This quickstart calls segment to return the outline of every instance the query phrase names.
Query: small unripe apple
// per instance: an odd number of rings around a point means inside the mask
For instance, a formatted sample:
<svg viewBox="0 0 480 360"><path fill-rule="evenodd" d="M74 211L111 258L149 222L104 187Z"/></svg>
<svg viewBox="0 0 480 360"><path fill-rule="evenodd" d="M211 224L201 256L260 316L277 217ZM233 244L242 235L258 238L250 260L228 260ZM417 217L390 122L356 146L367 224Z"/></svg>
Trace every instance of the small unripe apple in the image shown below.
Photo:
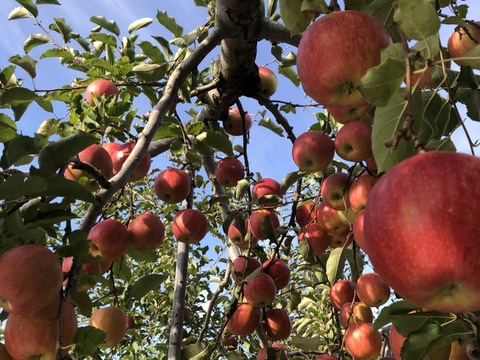
<svg viewBox="0 0 480 360"><path fill-rule="evenodd" d="M106 336L103 342L98 346L105 348L116 346L124 337L127 330L127 316L123 310L114 306L108 306L110 307L98 308L93 312L89 320L89 326L92 326L105 332Z"/></svg>
<svg viewBox="0 0 480 360"><path fill-rule="evenodd" d="M111 95L115 95L115 102L118 98L119 93L118 89L115 84L108 80L103 79L99 79L95 80L88 84L85 94L86 98L86 101L90 103L90 104L94 104L93 95L98 96L103 96L107 98Z"/></svg>
<svg viewBox="0 0 480 360"><path fill-rule="evenodd" d="M156 176L154 184L154 190L159 199L169 204L173 204L178 203L186 199L191 190L191 180L189 175L184 170L173 168L169 168L162 171Z"/></svg>
<svg viewBox="0 0 480 360"><path fill-rule="evenodd" d="M127 230L128 230L130 242L133 248L140 252L148 252L163 244L165 228L162 221L150 211L148 211L143 214L138 216L129 223Z"/></svg>
<svg viewBox="0 0 480 360"><path fill-rule="evenodd" d="M237 185L238 181L244 178L244 167L242 163L238 159L231 157L226 157L219 161L216 167L215 172L215 176L220 185L227 187L233 187Z"/></svg>
<svg viewBox="0 0 480 360"><path fill-rule="evenodd" d="M136 144L132 142L123 144L117 147L112 158L114 172L117 173L120 171L123 165L132 152ZM128 181L133 182L140 180L146 176L150 168L151 162L151 158L149 153L147 152L139 163Z"/></svg>
<svg viewBox="0 0 480 360"><path fill-rule="evenodd" d="M269 97L273 95L276 91L278 85L278 81L276 76L274 72L268 68L260 66L258 68L260 79L260 92L261 92L267 97Z"/></svg>
<svg viewBox="0 0 480 360"><path fill-rule="evenodd" d="M307 131L298 136L295 141L292 148L292 157L296 165L302 170L306 172L313 172L322 171L326 169L333 159L334 155L335 145L332 139L326 133L315 131Z"/></svg>
<svg viewBox="0 0 480 360"><path fill-rule="evenodd" d="M87 238L91 241L90 246L90 252L92 256L100 256L105 261L112 262L122 257L127 251L129 244L129 234L125 225L114 219L106 219L108 220L103 220L93 226L89 233Z"/></svg>
<svg viewBox="0 0 480 360"><path fill-rule="evenodd" d="M195 209L186 209L178 212L174 218L172 225L172 230L173 234L177 240L188 244L195 244L199 242L204 238L208 231L208 221L204 213Z"/></svg>
<svg viewBox="0 0 480 360"><path fill-rule="evenodd" d="M244 129L242 121L242 117L238 108L233 108L229 110L227 117L223 121L223 127L227 133L233 136L242 136L244 132L243 128ZM244 116L245 120L245 128L247 132L248 132L252 125L252 120L249 114L247 112Z"/></svg>

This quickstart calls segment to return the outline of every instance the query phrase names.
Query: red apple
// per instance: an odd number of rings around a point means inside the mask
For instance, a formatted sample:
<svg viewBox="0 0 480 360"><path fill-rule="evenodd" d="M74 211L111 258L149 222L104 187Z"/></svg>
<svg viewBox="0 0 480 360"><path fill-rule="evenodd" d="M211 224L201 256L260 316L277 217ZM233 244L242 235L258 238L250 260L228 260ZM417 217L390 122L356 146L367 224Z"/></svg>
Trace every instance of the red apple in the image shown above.
<svg viewBox="0 0 480 360"><path fill-rule="evenodd" d="M88 235L88 240L90 240L90 252L92 256L100 256L105 261L112 262L122 257L127 251L129 244L129 234L126 226L120 222L114 219L106 219L108 220L103 220L93 226Z"/></svg>
<svg viewBox="0 0 480 360"><path fill-rule="evenodd" d="M262 221L266 216L270 216L271 221L274 228L279 227L279 220L277 214L272 211L265 209L261 209L252 212L249 219L249 227L252 233L257 239L262 240L266 239L266 235L262 232Z"/></svg>
<svg viewBox="0 0 480 360"><path fill-rule="evenodd" d="M356 108L350 108L352 109L341 107L330 107L326 109L332 117L339 123L344 124L357 120L359 120L365 115L369 113L372 108L372 104L366 104Z"/></svg>
<svg viewBox="0 0 480 360"><path fill-rule="evenodd" d="M235 310L229 319L226 326L232 335L244 336L252 334L256 329L260 321L260 317L258 309L247 303L238 303Z"/></svg>
<svg viewBox="0 0 480 360"><path fill-rule="evenodd" d="M316 206L316 214L317 222L322 228L325 231L329 234L342 233L347 230L349 226L341 221L338 215L335 210L330 207L324 202L321 203Z"/></svg>
<svg viewBox="0 0 480 360"><path fill-rule="evenodd" d="M358 296L363 303L370 307L378 307L386 303L390 297L390 288L381 277L378 273L365 273L358 278L356 287Z"/></svg>
<svg viewBox="0 0 480 360"><path fill-rule="evenodd" d="M354 324L348 327L345 332L345 346L349 354L356 360L374 360L380 355L382 347L382 338L380 332L376 331L373 331L373 325L369 323L357 323L359 324Z"/></svg>
<svg viewBox="0 0 480 360"><path fill-rule="evenodd" d="M233 136L240 136L244 133L243 129L244 129L242 122L242 118L240 112L238 108L233 108L229 110L227 117L223 122L223 127L227 133ZM252 125L252 120L249 114L245 113L245 126L247 133Z"/></svg>
<svg viewBox="0 0 480 360"><path fill-rule="evenodd" d="M178 212L174 218L172 225L172 230L173 234L178 241L190 244L195 244L201 241L206 235L208 231L208 220L203 212L195 209L186 209Z"/></svg>
<svg viewBox="0 0 480 360"><path fill-rule="evenodd" d="M284 288L288 285L290 278L290 267L285 262L277 258L266 260L263 264L262 268L264 272L272 277L275 283L277 291Z"/></svg>
<svg viewBox="0 0 480 360"><path fill-rule="evenodd" d="M369 157L365 160L365 161L367 168L372 174L377 174L378 170L378 167L375 159L373 155Z"/></svg>
<svg viewBox="0 0 480 360"><path fill-rule="evenodd" d="M361 302L354 302L353 307L352 306L352 302L347 302L341 307L339 317L340 315L340 322L344 328L351 325L363 322L368 323L373 323L373 313L370 307L365 304ZM349 313L351 309L351 314Z"/></svg>
<svg viewBox="0 0 480 360"><path fill-rule="evenodd" d="M356 217L353 225L353 229L354 237L356 242L363 251L366 252L363 236L363 227L365 210L361 210Z"/></svg>
<svg viewBox="0 0 480 360"><path fill-rule="evenodd" d="M0 343L0 360L13 360L9 353L8 352L5 345L2 343Z"/></svg>
<svg viewBox="0 0 480 360"><path fill-rule="evenodd" d="M249 275L255 270L263 265L257 259L253 258L247 258L244 256L239 256L234 260L233 265L232 277L233 277L235 284L239 284L243 279Z"/></svg>
<svg viewBox="0 0 480 360"><path fill-rule="evenodd" d="M270 208L278 205L278 202L266 203L260 200L263 196L270 195L277 195L280 199L284 197L281 191L280 183L273 179L269 178L263 178L255 184L252 190L252 196L256 196L259 200L259 206L263 208Z"/></svg>
<svg viewBox="0 0 480 360"><path fill-rule="evenodd" d="M283 340L287 339L290 335L292 330L292 326L291 321L287 312L283 309L276 308L265 311L265 321L267 337L274 341Z"/></svg>
<svg viewBox="0 0 480 360"><path fill-rule="evenodd" d="M339 311L343 305L348 302L352 302L354 299L354 293L356 285L353 281L347 280L340 280L331 287L329 293L332 304Z"/></svg>
<svg viewBox="0 0 480 360"><path fill-rule="evenodd" d="M264 94L267 98L273 95L276 91L278 85L278 81L276 76L274 72L271 70L265 67L259 66L258 68L260 80L260 92Z"/></svg>
<svg viewBox="0 0 480 360"><path fill-rule="evenodd" d="M364 224L364 241L367 252L374 269L395 292L408 301L422 308L455 313L480 310L480 280L476 272L477 264L476 259L480 256L478 216L480 212L480 203L474 200L480 197L480 187L474 186L480 177L480 158L471 155L449 152L427 152L404 160L391 169L379 179L370 193L365 211Z"/></svg>
<svg viewBox="0 0 480 360"><path fill-rule="evenodd" d="M298 136L294 142L292 149L292 157L296 165L302 170L306 172L313 172L322 171L326 169L333 159L335 147L332 139L326 133L315 131L307 131Z"/></svg>
<svg viewBox="0 0 480 360"><path fill-rule="evenodd" d="M301 233L298 235L299 242L304 236L310 244L312 248L314 256L319 256L324 253L330 244L331 236L325 232L319 224L315 223L311 223L305 228L305 232Z"/></svg>
<svg viewBox="0 0 480 360"><path fill-rule="evenodd" d="M238 159L231 157L226 157L219 161L216 167L215 172L215 176L220 185L227 187L233 187L237 185L238 181L244 178L244 167L242 163Z"/></svg>
<svg viewBox="0 0 480 360"><path fill-rule="evenodd" d="M258 240L252 233L249 229L249 221L245 218L245 228L246 236L243 236L241 232L237 227L235 221L231 221L228 231L228 235L231 241L241 249L244 250L248 250L251 242L252 249L258 244Z"/></svg>
<svg viewBox="0 0 480 360"><path fill-rule="evenodd" d="M163 244L165 228L162 221L150 211L148 211L143 214L138 216L129 223L127 230L128 230L130 242L133 248L141 252L148 252Z"/></svg>
<svg viewBox="0 0 480 360"><path fill-rule="evenodd" d="M321 355L315 358L315 360L338 360L338 357L332 355L324 354L325 355Z"/></svg>
<svg viewBox="0 0 480 360"><path fill-rule="evenodd" d="M132 329L134 329L136 327L134 318L130 315L127 315L127 330Z"/></svg>
<svg viewBox="0 0 480 360"><path fill-rule="evenodd" d="M391 38L382 23L366 13L357 11L337 11L324 16L313 22L304 33L299 45L297 55L297 69L299 77L305 92L317 102L327 107L341 107L350 109L363 106L368 104L358 89L361 79L369 68L380 65L380 51L391 44ZM358 29L363 29L360 33Z"/></svg>
<svg viewBox="0 0 480 360"><path fill-rule="evenodd" d="M16 247L6 252L0 259L0 306L4 308L9 314L26 314L38 311L53 301L58 294L62 286L63 276L61 265L55 254L47 248L39 245L31 244Z"/></svg>
<svg viewBox="0 0 480 360"><path fill-rule="evenodd" d="M104 148L108 153L112 160L115 152L118 147L122 145L119 143L113 142L110 142L102 144L102 148ZM112 161L112 173L113 171L113 159Z"/></svg>
<svg viewBox="0 0 480 360"><path fill-rule="evenodd" d="M346 124L339 130L335 139L335 151L337 152L338 156L347 161L356 162L362 161L372 156L372 143L371 139L372 133L372 126L365 122L358 120Z"/></svg>
<svg viewBox="0 0 480 360"><path fill-rule="evenodd" d="M256 360L266 360L268 356L269 352L275 355L275 360L284 360L288 359L288 350L285 345L284 345L280 343L274 343L268 348L263 348L257 353L257 357Z"/></svg>
<svg viewBox="0 0 480 360"><path fill-rule="evenodd" d="M244 296L248 303L255 307L263 307L270 306L274 301L277 289L274 282L273 278L269 275L265 273L260 273L252 279L245 282L243 288L243 292Z"/></svg>
<svg viewBox="0 0 480 360"><path fill-rule="evenodd" d="M346 247L350 245L353 241L354 236L350 228L347 228L347 229L340 233L336 233L330 234L330 241L329 246L333 248Z"/></svg>
<svg viewBox="0 0 480 360"><path fill-rule="evenodd" d="M79 284L78 291L86 291L94 286L98 282L92 277L96 274L102 274L102 270L100 261L96 261L96 262L81 264L82 267L81 276L79 280ZM62 266L62 271L67 274L71 269L73 257L68 257L63 260ZM63 285L65 285L67 280L65 280Z"/></svg>
<svg viewBox="0 0 480 360"><path fill-rule="evenodd" d="M455 63L460 66L463 65L468 65L466 61L461 59L463 57L475 47L479 44L480 40L480 22L476 22L475 24L468 24L466 28L468 30L469 36L463 27L458 27L450 36L448 40L447 46L448 52Z"/></svg>
<svg viewBox="0 0 480 360"><path fill-rule="evenodd" d="M123 144L117 147L112 158L114 172L117 173L120 171L123 165L132 152L136 144L132 142ZM146 176L150 168L151 161L150 154L147 152L136 168L128 181L133 182L140 180Z"/></svg>
<svg viewBox="0 0 480 360"><path fill-rule="evenodd" d="M108 306L110 307L97 308L92 314L89 320L89 326L92 326L105 332L106 336L103 342L98 347L107 348L115 346L123 339L127 330L127 316L123 310L114 306Z"/></svg>
<svg viewBox="0 0 480 360"><path fill-rule="evenodd" d="M234 350L237 348L238 344L238 342L235 337L231 336L229 336L225 341L225 348L230 351Z"/></svg>
<svg viewBox="0 0 480 360"><path fill-rule="evenodd" d="M323 181L321 188L321 192L323 201L330 207L336 210L346 210L349 206L349 199L347 195L352 179L348 173L338 172L330 175Z"/></svg>
<svg viewBox="0 0 480 360"><path fill-rule="evenodd" d="M348 193L348 197L352 210L358 213L365 208L367 201L368 195L378 179L378 177L366 174L361 176L354 180L349 189Z"/></svg>
<svg viewBox="0 0 480 360"><path fill-rule="evenodd" d="M296 208L296 215L295 213L297 223L301 227L305 227L305 226L313 221L315 217L315 204L312 200L306 204L301 205Z"/></svg>
<svg viewBox="0 0 480 360"><path fill-rule="evenodd" d="M108 80L103 79L99 79L93 81L87 85L85 94L87 103L94 104L93 95L98 96L103 96L107 98L111 95L115 95L115 102L118 98L119 93L118 89L115 84Z"/></svg>
<svg viewBox="0 0 480 360"><path fill-rule="evenodd" d="M179 203L187 198L191 190L191 180L189 175L184 170L173 168L169 168L160 172L155 178L154 187L155 194L163 201L169 204Z"/></svg>

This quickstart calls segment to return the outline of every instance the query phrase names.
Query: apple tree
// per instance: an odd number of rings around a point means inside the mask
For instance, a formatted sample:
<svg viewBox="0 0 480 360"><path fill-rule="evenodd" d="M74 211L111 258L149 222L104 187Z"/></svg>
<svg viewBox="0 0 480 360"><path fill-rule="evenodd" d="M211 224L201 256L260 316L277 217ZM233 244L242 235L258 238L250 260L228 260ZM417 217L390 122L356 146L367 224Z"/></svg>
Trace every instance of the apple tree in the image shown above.
<svg viewBox="0 0 480 360"><path fill-rule="evenodd" d="M33 32L0 69L0 167L0 359L120 359L389 359L480 359L478 335L480 309L478 204L480 164L475 152L479 111L480 27L475 21L475 2L451 0L268 0L195 0L190 3L200 18L176 19L161 9L122 27L107 14L91 16L88 35L71 27L67 18L56 16L50 21L43 16L69 4L54 0L11 0L8 21L34 24Z"/></svg>

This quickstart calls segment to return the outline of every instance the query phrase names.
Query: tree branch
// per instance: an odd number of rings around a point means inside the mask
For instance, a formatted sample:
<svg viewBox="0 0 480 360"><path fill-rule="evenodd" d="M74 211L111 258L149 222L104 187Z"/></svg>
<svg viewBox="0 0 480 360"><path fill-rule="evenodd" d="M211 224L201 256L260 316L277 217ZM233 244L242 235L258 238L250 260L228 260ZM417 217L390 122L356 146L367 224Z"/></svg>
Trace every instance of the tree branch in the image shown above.
<svg viewBox="0 0 480 360"><path fill-rule="evenodd" d="M276 22L264 17L261 22L261 26L258 35L258 40L267 40L273 42L280 42L289 44L293 46L298 47L302 36L301 34L296 34L292 36L290 30L282 23Z"/></svg>

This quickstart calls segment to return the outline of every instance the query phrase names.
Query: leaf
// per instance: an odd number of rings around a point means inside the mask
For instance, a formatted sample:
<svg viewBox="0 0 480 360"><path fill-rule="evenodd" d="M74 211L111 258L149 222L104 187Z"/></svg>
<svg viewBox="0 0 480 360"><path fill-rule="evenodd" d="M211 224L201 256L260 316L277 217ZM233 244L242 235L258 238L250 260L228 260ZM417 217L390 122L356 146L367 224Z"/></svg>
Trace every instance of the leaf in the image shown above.
<svg viewBox="0 0 480 360"><path fill-rule="evenodd" d="M265 236L268 239L275 243L277 242L277 237L275 228L272 221L271 216L265 216L262 218L261 227L261 231Z"/></svg>
<svg viewBox="0 0 480 360"><path fill-rule="evenodd" d="M0 142L6 142L13 139L17 134L17 127L15 122L5 114L1 113L0 114Z"/></svg>
<svg viewBox="0 0 480 360"><path fill-rule="evenodd" d="M52 5L62 5L56 0L36 0L36 4L39 5L49 4Z"/></svg>
<svg viewBox="0 0 480 360"><path fill-rule="evenodd" d="M278 65L278 73L281 74L287 78L297 87L301 86L300 85L300 81L297 73L291 67L287 66L280 65L279 67Z"/></svg>
<svg viewBox="0 0 480 360"><path fill-rule="evenodd" d="M292 343L295 347L300 349L304 351L317 351L319 348L320 344L319 337L317 336L308 338L297 335L292 339Z"/></svg>
<svg viewBox="0 0 480 360"><path fill-rule="evenodd" d="M115 21L109 21L103 16L91 16L90 21L100 26L106 30L118 36L120 35L120 30L118 26Z"/></svg>
<svg viewBox="0 0 480 360"><path fill-rule="evenodd" d="M168 277L165 275L153 274L149 274L137 280L130 290L130 294L131 298L139 299L144 296L151 291L159 289L162 284L163 284Z"/></svg>
<svg viewBox="0 0 480 360"><path fill-rule="evenodd" d="M153 64L141 63L141 64L134 66L132 70L139 79L146 81L152 82L157 81L161 79L165 76L167 68L166 64Z"/></svg>
<svg viewBox="0 0 480 360"><path fill-rule="evenodd" d="M62 37L65 43L66 43L70 40L73 35L73 31L71 27L67 25L64 18L60 17L61 18L54 18L55 23L50 26L51 29L57 31Z"/></svg>
<svg viewBox="0 0 480 360"><path fill-rule="evenodd" d="M76 332L73 338L73 343L76 344L75 351L80 355L87 355L92 356L94 355L99 344L100 344L105 340L106 334L105 332L101 330L91 326L84 327L79 327Z"/></svg>
<svg viewBox="0 0 480 360"><path fill-rule="evenodd" d="M280 126L276 124L269 118L263 118L265 119L261 119L258 124L260 126L262 126L272 131L276 134L282 137L284 136L283 133L283 128Z"/></svg>
<svg viewBox="0 0 480 360"><path fill-rule="evenodd" d="M463 57L461 59L463 60L469 65L473 68L478 69L480 68L480 45L477 45Z"/></svg>
<svg viewBox="0 0 480 360"><path fill-rule="evenodd" d="M280 13L284 23L290 31L292 36L293 35L304 32L310 23L310 18L305 15L302 11L302 0L280 0L279 3L280 9Z"/></svg>
<svg viewBox="0 0 480 360"><path fill-rule="evenodd" d="M299 180L303 178L306 174L305 172L300 170L300 171L291 172L282 180L280 185L281 191L284 195L288 189Z"/></svg>
<svg viewBox="0 0 480 360"><path fill-rule="evenodd" d="M27 53L31 50L37 46L48 43L50 39L46 36L42 34L31 34L24 44L24 49L25 53Z"/></svg>
<svg viewBox="0 0 480 360"><path fill-rule="evenodd" d="M35 17L39 16L38 15L38 9L34 3L30 0L14 0L18 3L24 7Z"/></svg>
<svg viewBox="0 0 480 360"><path fill-rule="evenodd" d="M89 35L89 38L94 41L99 41L103 43L111 45L115 47L117 46L117 42L116 38L112 35L100 33L93 33Z"/></svg>
<svg viewBox="0 0 480 360"><path fill-rule="evenodd" d="M191 124L190 124L187 129L187 133L194 136L198 135L202 132L204 131L205 126L203 122L195 122Z"/></svg>
<svg viewBox="0 0 480 360"><path fill-rule="evenodd" d="M161 24L167 29L172 32L175 37L182 37L183 33L183 28L179 25L176 22L175 18L168 16L167 12L165 11L157 11L156 20Z"/></svg>
<svg viewBox="0 0 480 360"><path fill-rule="evenodd" d="M38 97L34 92L28 89L19 87L13 87L8 89L4 92L0 98L0 106L7 107L8 105L12 106L22 104L30 104L34 99Z"/></svg>
<svg viewBox="0 0 480 360"><path fill-rule="evenodd" d="M148 17L146 17L137 20L130 24L128 28L128 33L130 34L133 32L145 27L149 26L152 22L153 21L152 18Z"/></svg>
<svg viewBox="0 0 480 360"><path fill-rule="evenodd" d="M14 20L18 19L29 18L30 16L28 10L23 7L18 7L13 10L10 13L8 17L8 20Z"/></svg>
<svg viewBox="0 0 480 360"><path fill-rule="evenodd" d="M344 247L340 247L334 249L331 251L326 264L326 271L327 277L330 283L333 284L335 283L341 278L345 264L346 258L345 249Z"/></svg>
<svg viewBox="0 0 480 360"><path fill-rule="evenodd" d="M405 315L414 310L418 310L418 306L414 305L407 301L398 301L390 305L383 308L378 316L373 323L374 329L375 332L391 322L392 316L397 315Z"/></svg>
<svg viewBox="0 0 480 360"><path fill-rule="evenodd" d="M21 68L25 70L32 79L36 77L36 67L37 61L32 58L28 55L27 54L21 57L19 55L15 55L9 58L9 62L10 62L21 67Z"/></svg>
<svg viewBox="0 0 480 360"><path fill-rule="evenodd" d="M165 58L163 54L158 47L157 47L153 45L147 41L143 41L138 45L142 51L143 54L147 56L155 63L159 64L163 64L166 62Z"/></svg>
<svg viewBox="0 0 480 360"><path fill-rule="evenodd" d="M300 253L305 261L312 265L315 264L315 258L313 252L313 250L309 242L304 235L299 241L299 249Z"/></svg>
<svg viewBox="0 0 480 360"><path fill-rule="evenodd" d="M246 179L240 179L242 180L238 181L235 189L235 199L237 200L241 200L244 195L247 191L249 189L250 185L249 181Z"/></svg>
<svg viewBox="0 0 480 360"><path fill-rule="evenodd" d="M429 36L436 34L440 27L440 21L435 9L433 2L420 1L416 0L396 0L395 4L397 8L394 15L394 21L400 24L401 29L405 32L406 36L412 39L422 40Z"/></svg>
<svg viewBox="0 0 480 360"><path fill-rule="evenodd" d="M62 177L46 177L45 179L47 183L47 188L37 192L32 193L35 197L46 196L62 197L80 200L90 203L97 204L96 200L92 193L84 186L77 182L66 179Z"/></svg>
<svg viewBox="0 0 480 360"><path fill-rule="evenodd" d="M4 182L0 183L0 199L7 200L13 200L27 196L33 193L39 192L45 190L48 185L46 181L42 178L37 176L28 176L22 173L15 173L7 178Z"/></svg>
<svg viewBox="0 0 480 360"><path fill-rule="evenodd" d="M233 147L231 142L227 136L222 133L214 131L207 131L206 135L205 144L224 153L229 156L233 156Z"/></svg>

